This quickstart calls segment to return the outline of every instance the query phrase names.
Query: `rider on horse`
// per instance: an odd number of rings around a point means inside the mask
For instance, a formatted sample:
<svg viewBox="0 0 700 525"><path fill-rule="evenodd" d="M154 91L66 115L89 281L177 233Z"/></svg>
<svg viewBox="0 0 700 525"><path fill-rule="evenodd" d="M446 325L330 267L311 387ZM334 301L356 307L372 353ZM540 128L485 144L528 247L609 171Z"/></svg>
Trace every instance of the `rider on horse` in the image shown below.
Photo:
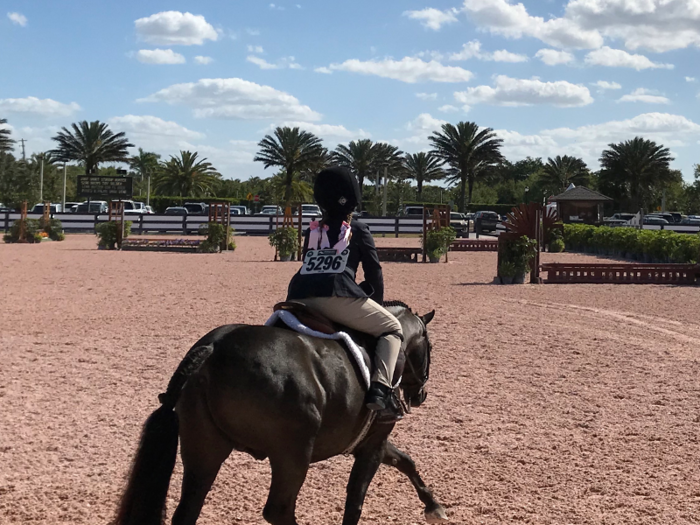
<svg viewBox="0 0 700 525"><path fill-rule="evenodd" d="M320 171L314 186L314 198L323 211L322 222L313 222L305 234L304 249L304 264L290 282L287 300L299 302L310 308L321 312L332 321L378 338L374 360L375 366L370 387L365 402L369 410L380 411L390 419L400 419L400 411L393 392L392 378L403 340L401 324L382 304L384 288L382 271L373 238L366 224L352 219L352 213L361 201L361 193L356 177L346 169L336 167ZM355 282L356 272L361 262L366 280L359 285ZM311 249L319 257L307 257Z"/></svg>

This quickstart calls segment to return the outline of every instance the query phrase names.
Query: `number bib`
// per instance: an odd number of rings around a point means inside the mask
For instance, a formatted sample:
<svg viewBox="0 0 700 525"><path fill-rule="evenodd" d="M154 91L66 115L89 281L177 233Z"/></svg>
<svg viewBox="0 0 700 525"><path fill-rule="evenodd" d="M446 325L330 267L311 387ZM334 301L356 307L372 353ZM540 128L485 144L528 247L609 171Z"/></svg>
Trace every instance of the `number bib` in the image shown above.
<svg viewBox="0 0 700 525"><path fill-rule="evenodd" d="M349 247L339 254L335 249L331 248L330 249L308 250L304 258L303 265L300 272L302 275L331 274L337 274L341 273L345 270L350 252Z"/></svg>

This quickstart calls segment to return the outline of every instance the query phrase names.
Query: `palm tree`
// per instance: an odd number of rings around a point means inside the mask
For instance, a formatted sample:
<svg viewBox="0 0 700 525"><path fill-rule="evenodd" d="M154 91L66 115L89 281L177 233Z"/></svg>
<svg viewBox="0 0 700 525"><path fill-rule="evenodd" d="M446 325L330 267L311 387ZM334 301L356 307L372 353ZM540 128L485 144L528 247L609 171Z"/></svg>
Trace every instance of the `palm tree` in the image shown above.
<svg viewBox="0 0 700 525"><path fill-rule="evenodd" d="M152 152L147 152L140 148L138 150L138 155L133 156L128 159L129 166L131 170L140 176L142 182L145 176L147 179L147 205L150 205L150 195L151 177L157 174L157 172L160 168L160 155ZM141 192L143 189L141 186Z"/></svg>
<svg viewBox="0 0 700 525"><path fill-rule="evenodd" d="M290 206L292 195L292 183L301 173L317 166L326 153L320 139L313 134L305 131L301 131L300 128L279 127L274 130L274 136L266 135L258 144L260 149L253 160L262 162L266 169L270 167L281 167L285 175L285 183L284 202L285 206Z"/></svg>
<svg viewBox="0 0 700 525"><path fill-rule="evenodd" d="M10 138L11 134L11 130L7 128L0 128L0 153L12 151L15 141ZM0 126L1 126L7 123L7 119L0 119Z"/></svg>
<svg viewBox="0 0 700 525"><path fill-rule="evenodd" d="M590 173L585 162L582 159L565 155L564 157L558 156L553 159L549 158L540 177L541 182L552 190L559 192L563 192L572 183L576 185L587 184L590 176Z"/></svg>
<svg viewBox="0 0 700 525"><path fill-rule="evenodd" d="M63 162L77 161L84 166L86 174L97 174L98 164L104 162L128 162L128 148L135 146L128 141L124 132L114 133L108 129L108 124L97 121L89 122L83 121L71 125L73 131L69 131L65 127L52 139L58 143L58 147L50 151L58 161Z"/></svg>
<svg viewBox="0 0 700 525"><path fill-rule="evenodd" d="M310 202L313 198L313 188L307 181L299 179L292 180L290 192L292 202ZM275 202L281 202L287 189L287 178L285 172L280 172L272 177L270 181L274 199Z"/></svg>
<svg viewBox="0 0 700 525"><path fill-rule="evenodd" d="M387 143L375 143L374 147L375 151L374 169L377 171L377 180L379 181L384 172L385 168L387 173L388 178L398 178L402 176L404 172L404 153L395 146ZM376 187L378 191L379 184Z"/></svg>
<svg viewBox="0 0 700 525"><path fill-rule="evenodd" d="M417 200L421 202L422 198L423 184L429 182L440 179L445 177L445 172L442 168L442 161L430 152L421 152L414 154L407 154L404 158L404 166L406 178L416 181L417 187Z"/></svg>
<svg viewBox="0 0 700 525"><path fill-rule="evenodd" d="M503 140L497 137L491 128L480 129L478 125L472 122L460 122L455 126L448 123L442 125L442 132L435 132L428 138L433 147L432 154L450 166L451 172L447 179L453 182L460 182L460 194L459 211L464 212L466 187L468 183L468 198L470 203L472 198L473 188L476 178L487 172L503 160L500 150Z"/></svg>
<svg viewBox="0 0 700 525"><path fill-rule="evenodd" d="M211 194L218 182L220 176L206 159L198 159L198 152L180 151L180 157L172 156L162 167L156 176L154 183L154 192L163 195L177 195L182 197L189 196L195 197Z"/></svg>
<svg viewBox="0 0 700 525"><path fill-rule="evenodd" d="M376 171L376 159L377 149L375 143L367 138L362 140L352 141L347 145L338 145L332 155L333 161L339 165L349 169L354 173L357 178L362 193L365 178L369 176Z"/></svg>
<svg viewBox="0 0 700 525"><path fill-rule="evenodd" d="M628 197L635 208L646 205L653 189L673 180L673 174L670 168L670 163L673 159L669 149L640 137L616 144L609 144L608 149L603 151L600 159L601 169L599 177L601 187L612 187L620 191L620 195Z"/></svg>

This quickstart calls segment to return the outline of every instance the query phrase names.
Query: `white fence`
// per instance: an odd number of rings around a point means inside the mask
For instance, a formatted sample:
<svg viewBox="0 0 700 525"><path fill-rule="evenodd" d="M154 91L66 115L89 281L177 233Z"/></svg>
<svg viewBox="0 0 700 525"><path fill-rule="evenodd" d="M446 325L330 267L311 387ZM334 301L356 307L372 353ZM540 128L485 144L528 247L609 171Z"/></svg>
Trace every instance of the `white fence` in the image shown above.
<svg viewBox="0 0 700 525"><path fill-rule="evenodd" d="M186 235L197 234L201 225L207 223L209 217L195 215L183 216L161 215L162 214L146 215L134 214L125 216L126 220L132 221L132 234L179 234ZM423 232L423 219L388 217L380 217L374 218L364 217L360 220L370 227L371 231L376 234L391 234L397 236L401 234L417 234ZM282 224L282 218L277 219L273 216L239 216L233 215L231 219L231 225L238 232L250 235L267 235L276 229L277 223ZM90 214L58 213L51 216L61 221L65 232L94 232L97 225L108 220L108 214ZM2 212L0 216L0 230L7 231L15 221L20 218L20 213L8 213ZM313 219L308 217L302 219L303 228L307 228ZM40 219L42 214L28 214L28 218L35 219ZM294 224L297 224L298 218L294 217Z"/></svg>

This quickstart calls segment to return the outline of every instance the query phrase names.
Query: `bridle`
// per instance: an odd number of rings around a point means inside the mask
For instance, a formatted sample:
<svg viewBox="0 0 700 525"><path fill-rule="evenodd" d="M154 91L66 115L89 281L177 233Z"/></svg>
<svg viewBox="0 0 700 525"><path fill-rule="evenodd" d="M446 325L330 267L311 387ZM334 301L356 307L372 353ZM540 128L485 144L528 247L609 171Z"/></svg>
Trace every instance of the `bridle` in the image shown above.
<svg viewBox="0 0 700 525"><path fill-rule="evenodd" d="M425 387L429 379L430 366L432 345L428 337L426 325L421 322L423 333L427 343L427 347L424 358L420 364L421 373L419 375L409 355L406 356L406 365L411 373L412 377L416 379L416 383L403 381L404 393L407 404L417 406L421 404L427 396L425 391Z"/></svg>

